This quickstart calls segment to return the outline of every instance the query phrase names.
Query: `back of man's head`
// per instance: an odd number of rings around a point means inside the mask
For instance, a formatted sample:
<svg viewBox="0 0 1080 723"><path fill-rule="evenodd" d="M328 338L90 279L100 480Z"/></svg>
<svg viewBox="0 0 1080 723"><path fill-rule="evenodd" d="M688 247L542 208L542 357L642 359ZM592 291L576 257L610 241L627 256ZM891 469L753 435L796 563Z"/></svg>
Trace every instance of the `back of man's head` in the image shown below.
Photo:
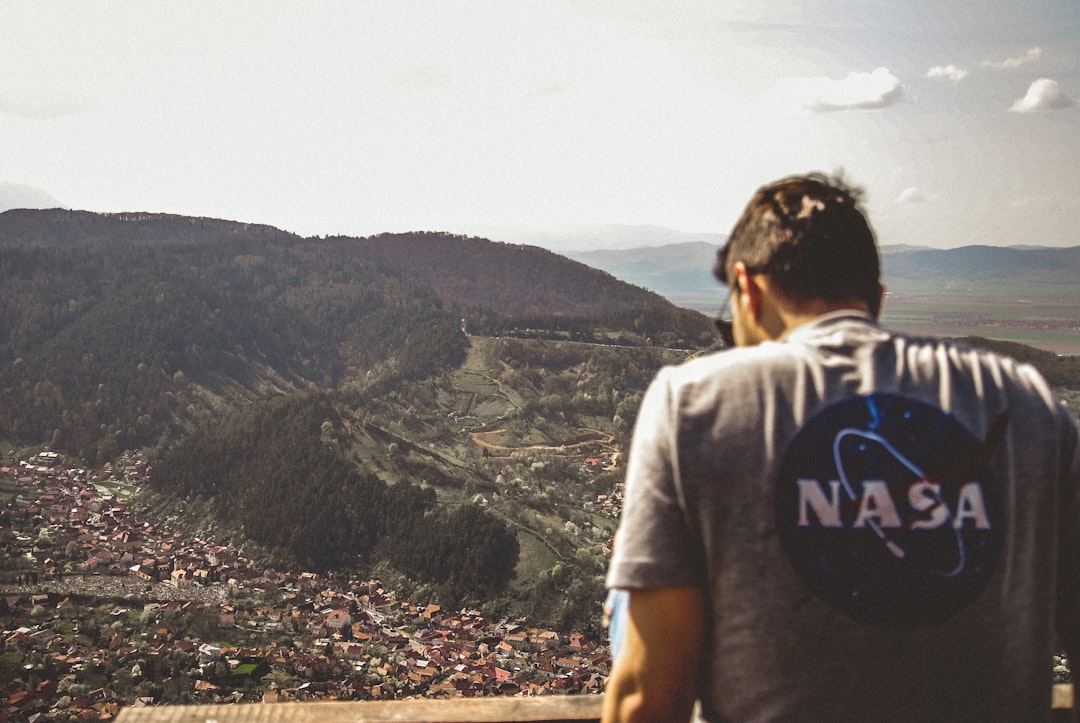
<svg viewBox="0 0 1080 723"><path fill-rule="evenodd" d="M750 273L765 273L785 295L796 301L820 300L832 303L862 301L875 315L879 312L880 290L880 261L873 232L859 206L860 191L846 186L843 181L817 174L784 178L761 188L750 201L718 255L714 273L722 283L730 283L733 264L743 261Z"/></svg>

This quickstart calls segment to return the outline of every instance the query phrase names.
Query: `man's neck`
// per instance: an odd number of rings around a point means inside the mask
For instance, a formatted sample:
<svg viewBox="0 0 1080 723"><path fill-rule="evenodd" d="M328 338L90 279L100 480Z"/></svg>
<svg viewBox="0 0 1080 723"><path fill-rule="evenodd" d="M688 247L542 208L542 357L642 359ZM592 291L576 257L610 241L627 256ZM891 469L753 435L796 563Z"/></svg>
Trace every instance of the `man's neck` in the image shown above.
<svg viewBox="0 0 1080 723"><path fill-rule="evenodd" d="M777 309L779 317L783 325L782 332L775 338L782 338L798 327L809 322L813 321L826 314L838 311L853 311L870 314L871 310L866 303L857 301L837 303L813 300L795 305L784 305Z"/></svg>

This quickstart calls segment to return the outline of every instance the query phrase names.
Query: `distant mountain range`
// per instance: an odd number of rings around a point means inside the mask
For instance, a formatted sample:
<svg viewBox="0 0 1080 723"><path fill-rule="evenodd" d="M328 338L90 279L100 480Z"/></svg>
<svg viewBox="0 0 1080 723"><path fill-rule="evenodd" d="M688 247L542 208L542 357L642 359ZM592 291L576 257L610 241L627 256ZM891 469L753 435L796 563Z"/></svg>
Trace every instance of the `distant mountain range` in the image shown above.
<svg viewBox="0 0 1080 723"><path fill-rule="evenodd" d="M655 225L633 225L609 224L550 230L526 230L504 227L491 227L481 226L469 229L468 232L486 238L510 243L539 246L567 255L585 250L605 251L610 250L631 250L639 248L694 243L722 244L726 238L726 234L685 232Z"/></svg>
<svg viewBox="0 0 1080 723"><path fill-rule="evenodd" d="M945 250L903 245L882 247L884 281L887 290L895 294L939 294L946 296L962 291L966 293L980 290L994 294L1005 288L1019 297L1031 296L1044 300L1075 300L1080 294L1080 246L1060 248L1038 247L996 247L976 245ZM656 292L680 304L701 308L696 300L704 300L705 307L713 306L721 290L711 272L720 243L692 242L639 248L564 252L568 257L607 272L620 279Z"/></svg>
<svg viewBox="0 0 1080 723"><path fill-rule="evenodd" d="M40 189L22 184L6 183L0 183L0 213L13 209L39 209L64 208L63 204L46 192Z"/></svg>
<svg viewBox="0 0 1080 723"><path fill-rule="evenodd" d="M907 285L933 281L967 282L973 284L1011 284L1024 283L1033 285L1074 286L1080 285L1080 246L1056 248L1027 246L1019 247L998 247L973 245L948 250L928 249L904 249L884 255L884 270L886 283L902 288Z"/></svg>
<svg viewBox="0 0 1080 723"><path fill-rule="evenodd" d="M618 250L565 251L568 257L607 272L624 281L651 290L679 303L698 295L715 296L717 292L717 283L711 272L717 252L722 243L712 243L704 241L692 241L667 245Z"/></svg>

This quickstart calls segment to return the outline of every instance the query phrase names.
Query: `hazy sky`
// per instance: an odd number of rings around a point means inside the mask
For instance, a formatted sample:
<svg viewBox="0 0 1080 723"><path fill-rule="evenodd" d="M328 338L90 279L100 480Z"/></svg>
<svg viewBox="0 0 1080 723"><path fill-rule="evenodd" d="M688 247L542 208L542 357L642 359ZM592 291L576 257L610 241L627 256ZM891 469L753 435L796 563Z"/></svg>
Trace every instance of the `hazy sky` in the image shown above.
<svg viewBox="0 0 1080 723"><path fill-rule="evenodd" d="M654 224L685 231L727 232L750 194L763 183L794 172L841 169L867 192L867 206L881 242L949 247L974 243L1079 245L1080 230L1080 3L1075 0L904 0L691 0L403 2L157 2L5 0L0 58L0 182L44 190L67 207L97 211L157 211L265 223L306 235L367 235L385 231L432 230L472 233L491 227L548 230L599 224Z"/></svg>

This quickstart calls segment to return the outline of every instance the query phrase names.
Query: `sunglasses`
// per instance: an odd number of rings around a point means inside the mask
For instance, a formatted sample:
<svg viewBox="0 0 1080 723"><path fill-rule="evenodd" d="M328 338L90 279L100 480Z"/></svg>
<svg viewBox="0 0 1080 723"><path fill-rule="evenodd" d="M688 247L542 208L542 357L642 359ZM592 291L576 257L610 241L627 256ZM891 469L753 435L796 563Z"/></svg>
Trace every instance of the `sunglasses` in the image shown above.
<svg viewBox="0 0 1080 723"><path fill-rule="evenodd" d="M718 315L712 320L721 340L724 348L731 348L735 346L733 335L732 321L730 317L730 297L726 296Z"/></svg>
<svg viewBox="0 0 1080 723"><path fill-rule="evenodd" d="M732 320L718 317L714 319L714 324L718 332L724 348L730 348L734 346L734 342L732 326Z"/></svg>

